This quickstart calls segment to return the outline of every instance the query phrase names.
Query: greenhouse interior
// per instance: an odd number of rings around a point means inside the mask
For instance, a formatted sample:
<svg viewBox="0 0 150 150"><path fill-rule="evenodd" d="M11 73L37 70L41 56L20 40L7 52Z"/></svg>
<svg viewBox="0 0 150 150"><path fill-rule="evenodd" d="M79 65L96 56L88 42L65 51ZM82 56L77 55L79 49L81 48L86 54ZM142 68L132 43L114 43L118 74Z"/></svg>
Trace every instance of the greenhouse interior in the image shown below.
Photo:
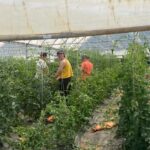
<svg viewBox="0 0 150 150"><path fill-rule="evenodd" d="M150 49L150 32L146 32L126 33L111 35L92 36L84 37L59 39L18 41L4 42L0 42L0 78L1 82L0 86L1 114L0 118L1 126L0 132L1 136L1 150L47 150L96 149L116 150L119 149L144 150L149 149L150 143L150 130L149 126L150 104L149 98L150 76L150 71L149 67L150 61L149 55ZM63 50L72 67L73 75L70 83L71 87L68 95L62 95L59 88L59 82L55 77L59 64L57 53L61 50ZM82 56L88 56L93 66L92 73L85 79L82 78ZM48 74L42 71L42 75L36 76L38 63L41 53L47 53L46 61L48 68Z"/></svg>
<svg viewBox="0 0 150 150"><path fill-rule="evenodd" d="M150 18L150 0L104 0L86 0L82 1L78 0L63 0L59 1L41 0L0 0L0 85L0 150L150 150Z"/></svg>

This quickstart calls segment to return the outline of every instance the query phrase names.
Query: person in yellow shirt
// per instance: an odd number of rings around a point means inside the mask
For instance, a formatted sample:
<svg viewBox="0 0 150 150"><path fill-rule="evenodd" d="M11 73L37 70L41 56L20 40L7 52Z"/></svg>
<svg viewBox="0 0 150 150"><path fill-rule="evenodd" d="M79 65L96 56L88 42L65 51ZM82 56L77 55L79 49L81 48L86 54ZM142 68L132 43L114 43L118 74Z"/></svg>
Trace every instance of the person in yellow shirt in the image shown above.
<svg viewBox="0 0 150 150"><path fill-rule="evenodd" d="M59 90L61 91L61 95L66 96L68 95L70 88L70 84L69 84L73 75L73 72L72 67L69 61L65 56L65 55L64 51L61 50L57 52L57 56L59 60L60 63L57 71L55 75L56 79L59 80Z"/></svg>

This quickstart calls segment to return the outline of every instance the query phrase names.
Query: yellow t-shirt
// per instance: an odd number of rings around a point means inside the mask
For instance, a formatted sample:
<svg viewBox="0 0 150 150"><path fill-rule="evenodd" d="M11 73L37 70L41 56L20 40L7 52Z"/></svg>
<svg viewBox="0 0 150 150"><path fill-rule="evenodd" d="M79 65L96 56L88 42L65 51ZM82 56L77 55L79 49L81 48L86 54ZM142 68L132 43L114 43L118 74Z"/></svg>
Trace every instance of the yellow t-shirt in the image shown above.
<svg viewBox="0 0 150 150"><path fill-rule="evenodd" d="M68 78L73 76L73 72L72 67L70 63L66 58L65 60L62 61L65 61L66 65L64 67L60 76L61 80L62 79Z"/></svg>

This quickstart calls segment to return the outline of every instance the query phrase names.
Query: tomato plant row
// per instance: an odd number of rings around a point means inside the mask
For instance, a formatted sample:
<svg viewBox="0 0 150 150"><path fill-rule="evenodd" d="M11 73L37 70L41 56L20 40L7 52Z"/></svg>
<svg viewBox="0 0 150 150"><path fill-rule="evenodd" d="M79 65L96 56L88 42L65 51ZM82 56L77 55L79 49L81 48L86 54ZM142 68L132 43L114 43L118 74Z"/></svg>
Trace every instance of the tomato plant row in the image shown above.
<svg viewBox="0 0 150 150"><path fill-rule="evenodd" d="M128 53L124 60L122 72L121 76L122 78L121 86L124 93L121 101L121 105L119 113L120 117L119 125L119 129L118 131L121 136L125 138L124 149L129 150L146 150L150 149L150 119L150 111L149 96L150 92L148 88L149 84L149 81L145 75L146 75L148 69L145 50L145 47L135 43L132 43L129 47Z"/></svg>
<svg viewBox="0 0 150 150"><path fill-rule="evenodd" d="M35 60L12 59L0 60L0 82L2 83L0 86L0 101L1 113L0 117L1 129L1 138L3 137L13 147L18 150L22 149L27 150L33 149L37 150L48 149L57 149L60 147L65 149L69 149L73 146L75 134L87 123L92 111L104 98L109 96L113 88L117 86L116 82L118 76L119 64L115 57L109 56L102 56L96 52L96 62L95 59L95 55L91 56L91 58L95 65L95 68L92 76L85 82L79 79L80 74L78 68L80 61L77 52L71 52L68 54L71 62L72 62L75 73L75 75L72 81L72 89L70 95L67 97L61 97L57 90L57 81L51 75L41 80L34 79L35 71ZM47 116L51 114L55 116L55 122L52 124L46 124L45 119ZM50 73L52 74L56 71L57 63L52 63L50 67ZM10 133L21 137L16 141L9 140ZM30 126L26 124L26 119L31 119L34 123ZM102 67L97 67L99 63Z"/></svg>

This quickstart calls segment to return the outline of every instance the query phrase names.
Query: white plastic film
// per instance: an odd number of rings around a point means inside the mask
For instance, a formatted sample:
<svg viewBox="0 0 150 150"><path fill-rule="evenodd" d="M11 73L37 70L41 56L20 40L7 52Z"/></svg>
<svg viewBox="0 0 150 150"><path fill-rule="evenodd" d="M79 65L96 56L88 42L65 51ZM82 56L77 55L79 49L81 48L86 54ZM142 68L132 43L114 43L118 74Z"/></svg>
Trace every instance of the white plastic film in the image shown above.
<svg viewBox="0 0 150 150"><path fill-rule="evenodd" d="M42 35L42 38L50 38L57 34L58 38L62 33L66 33L62 37L72 36L76 33L86 35L91 35L95 32L96 33L105 34L109 29L109 32L117 32L118 28L120 33L124 28L126 30L122 32L127 32L129 27L131 31L141 30L145 28L149 30L150 28L150 0L0 0L0 40L5 39L14 39L35 38L40 36L38 35Z"/></svg>

